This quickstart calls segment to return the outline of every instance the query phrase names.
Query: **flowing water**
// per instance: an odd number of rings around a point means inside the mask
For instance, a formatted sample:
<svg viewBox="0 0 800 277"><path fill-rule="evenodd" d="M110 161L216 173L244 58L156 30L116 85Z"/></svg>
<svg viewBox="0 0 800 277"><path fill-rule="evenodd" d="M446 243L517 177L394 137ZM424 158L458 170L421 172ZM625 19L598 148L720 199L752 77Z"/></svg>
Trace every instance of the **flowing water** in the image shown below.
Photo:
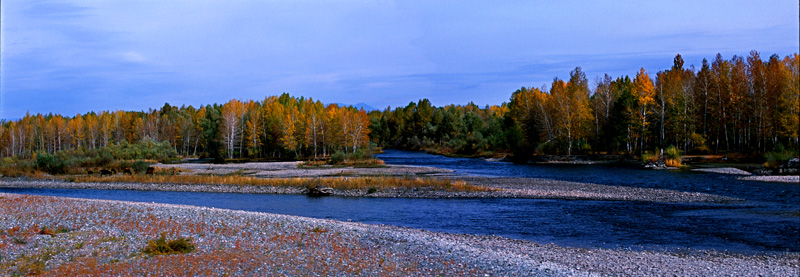
<svg viewBox="0 0 800 277"><path fill-rule="evenodd" d="M724 204L653 203L610 201L527 199L418 199L323 197L319 198L295 195L139 191L64 189L18 189L0 188L0 192L180 204L285 214L378 224L386 224L453 233L486 234L567 246L612 248L627 247L635 249L710 249L739 252L766 251L800 251L800 185L738 181L734 176L683 171L661 171L593 165L520 165L502 162L489 162L478 159L451 158L407 151L388 151L378 157L390 164L424 165L452 169L463 175L546 178L614 185L657 188L711 193L747 199L743 203L730 205Z"/></svg>

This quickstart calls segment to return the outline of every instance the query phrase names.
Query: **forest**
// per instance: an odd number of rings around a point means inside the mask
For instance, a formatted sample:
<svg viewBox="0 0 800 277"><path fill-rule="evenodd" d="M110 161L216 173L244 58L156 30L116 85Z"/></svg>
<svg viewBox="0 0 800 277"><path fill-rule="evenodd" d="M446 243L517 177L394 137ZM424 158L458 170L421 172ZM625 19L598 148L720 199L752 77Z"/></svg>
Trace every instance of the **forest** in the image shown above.
<svg viewBox="0 0 800 277"><path fill-rule="evenodd" d="M734 56L727 61L719 54L709 63L705 58L699 68L684 65L681 55L675 56L672 68L650 75L642 67L634 77L605 75L591 84L579 66L570 72L568 81L555 78L549 87L522 87L511 94L509 102L498 105L481 107L474 104L435 107L426 98L398 108L369 112L289 95L269 96L262 101L232 99L224 104L212 104L199 107L165 105L159 109L144 111L111 111L91 112L70 117L56 114L29 114L18 120L0 122L0 155L9 159L30 159L40 155L78 155L95 156L108 152L115 158L149 158L142 154L119 154L128 146L137 144L140 152L154 145L170 150L167 156L194 156L225 160L248 159L321 159L337 152L348 153L368 152L372 147L425 150L436 153L481 156L507 153L522 161L536 155L638 154L672 146L690 154L740 153L747 155L759 155L771 151L798 151L800 100L799 57L797 53L781 58L775 54L764 60L755 50L746 57ZM153 160L166 158L151 155Z"/></svg>
<svg viewBox="0 0 800 277"><path fill-rule="evenodd" d="M369 120L365 111L333 104L325 105L312 99L297 98L285 93L279 96L268 96L262 101L244 101L233 99L222 105L216 104L197 107L187 106L177 107L166 104L159 110L151 109L145 112L112 111L92 112L72 117L50 114L26 115L23 119L3 123L0 129L0 154L5 157L30 158L37 154L54 154L66 152L78 156L95 156L109 153L116 159L149 159L162 160L177 156L194 156L229 160L242 158L259 159L292 159L304 157L314 158L327 156L334 152L353 153L362 150L369 145ZM147 155L146 150L156 147L167 151L167 156Z"/></svg>
<svg viewBox="0 0 800 277"><path fill-rule="evenodd" d="M705 154L736 153L755 155L778 149L798 150L800 81L798 77L798 54L782 58L773 54L765 63L758 52L752 51L748 57L735 56L726 61L719 53L711 63L704 59L699 69L685 65L681 55L676 55L671 69L658 72L652 77L642 68L632 79L628 76L615 77L606 75L590 84L580 67L570 71L568 80L554 79L549 88L523 87L513 92L508 103L481 108L475 105L434 107L425 99L396 109L370 113L372 140L382 147L409 149L423 149L438 153L488 156L498 152L512 153L524 159L536 154L555 155L596 154L637 154L673 146L684 153Z"/></svg>

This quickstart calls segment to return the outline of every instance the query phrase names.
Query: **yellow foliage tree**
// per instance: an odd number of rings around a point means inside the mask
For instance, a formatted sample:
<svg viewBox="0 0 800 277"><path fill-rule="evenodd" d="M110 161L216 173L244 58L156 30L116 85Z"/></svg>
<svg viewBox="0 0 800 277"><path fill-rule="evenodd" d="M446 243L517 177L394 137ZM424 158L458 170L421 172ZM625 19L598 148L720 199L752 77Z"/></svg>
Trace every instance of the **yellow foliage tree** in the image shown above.
<svg viewBox="0 0 800 277"><path fill-rule="evenodd" d="M244 103L236 99L232 99L222 107L222 116L220 134L223 140L223 144L229 158L233 158L233 155L237 146L240 146L239 141L242 134L241 130L242 118L246 111L246 108Z"/></svg>
<svg viewBox="0 0 800 277"><path fill-rule="evenodd" d="M639 129L637 136L639 138L640 150L643 150L645 142L646 134L648 123L648 117L652 112L652 107L655 102L655 92L654 85L648 74L645 71L642 67L633 81L633 86L632 95L636 103L634 110L636 119L633 124Z"/></svg>

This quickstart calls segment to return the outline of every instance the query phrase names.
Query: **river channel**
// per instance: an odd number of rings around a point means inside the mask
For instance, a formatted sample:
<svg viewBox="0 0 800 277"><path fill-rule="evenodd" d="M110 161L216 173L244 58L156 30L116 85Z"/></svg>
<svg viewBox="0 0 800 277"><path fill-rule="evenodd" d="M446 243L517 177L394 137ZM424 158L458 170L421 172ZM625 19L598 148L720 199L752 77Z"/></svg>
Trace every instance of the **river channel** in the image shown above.
<svg viewBox="0 0 800 277"><path fill-rule="evenodd" d="M493 235L565 246L658 250L665 249L709 249L744 253L766 251L800 251L800 185L738 181L735 176L685 171L658 171L596 165L520 165L502 162L490 162L477 159L451 158L422 153L392 150L378 156L389 164L424 165L451 169L461 175L544 178L624 186L647 187L711 193L746 199L743 203L732 204L646 203L640 202L530 199L415 199L326 197L320 198L292 195L141 191L73 189L22 189L0 188L0 192L85 198L181 204L284 214L378 224L396 225L442 232Z"/></svg>

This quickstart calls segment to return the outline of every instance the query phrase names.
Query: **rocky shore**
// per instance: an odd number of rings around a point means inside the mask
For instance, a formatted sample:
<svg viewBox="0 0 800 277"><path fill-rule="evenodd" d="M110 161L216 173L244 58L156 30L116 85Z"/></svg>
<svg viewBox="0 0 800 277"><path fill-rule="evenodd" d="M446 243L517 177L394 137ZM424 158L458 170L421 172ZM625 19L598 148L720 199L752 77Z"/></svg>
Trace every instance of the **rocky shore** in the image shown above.
<svg viewBox="0 0 800 277"><path fill-rule="evenodd" d="M604 249L572 248L490 236L447 234L406 228L307 218L272 214L175 205L0 194L0 259L0 272L11 275L41 274L61 276L80 275L117 275L122 276L155 274L174 275L310 275L345 276L359 275L538 276L633 275L730 276L799 276L799 253L766 253L747 255L692 250L663 252ZM169 238L186 237L197 247L193 253L162 256L148 256L141 251L151 240L163 233Z"/></svg>
<svg viewBox="0 0 800 277"><path fill-rule="evenodd" d="M376 191L365 189L337 190L333 192L333 196L362 197L376 197L439 198L525 198L548 199L627 201L652 202L715 203L730 203L744 200L735 198L703 193L675 191L671 190L614 186L543 179L520 178L460 177L447 177L464 181L469 184L490 188L488 191L445 191L427 187L384 189ZM173 184L151 183L77 183L60 180L46 180L3 178L0 182L0 187L17 188L53 188L164 191L255 193L288 194L305 194L305 188L293 186L218 185L214 184Z"/></svg>

